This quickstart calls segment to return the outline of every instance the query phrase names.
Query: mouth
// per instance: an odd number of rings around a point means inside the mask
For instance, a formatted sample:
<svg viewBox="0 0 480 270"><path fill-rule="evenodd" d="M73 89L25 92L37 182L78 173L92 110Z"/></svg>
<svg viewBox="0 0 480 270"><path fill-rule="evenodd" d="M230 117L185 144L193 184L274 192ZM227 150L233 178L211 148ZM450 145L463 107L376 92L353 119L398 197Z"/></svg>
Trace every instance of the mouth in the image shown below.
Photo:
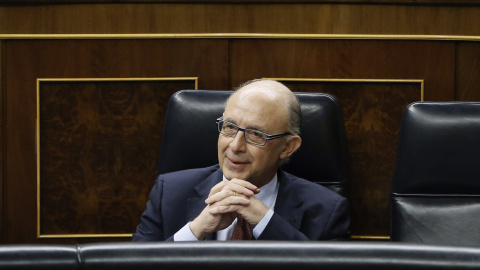
<svg viewBox="0 0 480 270"><path fill-rule="evenodd" d="M227 157L227 158L230 162L231 163L237 165L249 164L248 163L248 162L236 160L232 159Z"/></svg>
<svg viewBox="0 0 480 270"><path fill-rule="evenodd" d="M228 161L228 165L227 165L230 170L237 171L241 171L245 169L246 167L250 162L241 160L234 159L227 157L226 158Z"/></svg>

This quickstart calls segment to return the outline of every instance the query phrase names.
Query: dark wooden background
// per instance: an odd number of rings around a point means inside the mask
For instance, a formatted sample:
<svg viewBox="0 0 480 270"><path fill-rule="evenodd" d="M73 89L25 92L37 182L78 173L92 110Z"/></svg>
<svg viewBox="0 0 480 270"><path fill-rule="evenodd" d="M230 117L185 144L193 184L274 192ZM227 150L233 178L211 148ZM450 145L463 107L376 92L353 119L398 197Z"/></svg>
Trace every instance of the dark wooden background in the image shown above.
<svg viewBox="0 0 480 270"><path fill-rule="evenodd" d="M110 241L128 241L138 222L154 180L160 147L163 119L168 98L176 90L196 87L189 78L197 78L198 89L228 90L252 78L278 78L296 91L328 92L337 96L343 104L349 151L350 190L348 195L352 210L352 234L358 238L388 239L390 219L390 193L401 113L409 103L421 100L423 89L424 101L480 101L480 1L275 1L209 1L69 1L66 5L52 1L4 1L0 3L0 83L1 96L0 243L68 243ZM37 212L37 198L41 211Z"/></svg>

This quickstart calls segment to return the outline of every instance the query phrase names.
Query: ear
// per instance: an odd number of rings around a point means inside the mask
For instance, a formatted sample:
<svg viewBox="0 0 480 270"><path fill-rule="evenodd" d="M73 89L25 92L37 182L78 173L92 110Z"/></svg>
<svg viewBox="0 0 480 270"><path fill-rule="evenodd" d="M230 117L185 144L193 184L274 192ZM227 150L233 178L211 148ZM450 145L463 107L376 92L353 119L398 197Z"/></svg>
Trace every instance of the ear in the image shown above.
<svg viewBox="0 0 480 270"><path fill-rule="evenodd" d="M281 159L284 159L290 156L301 146L302 140L299 136L289 136L285 145L285 147L280 156Z"/></svg>

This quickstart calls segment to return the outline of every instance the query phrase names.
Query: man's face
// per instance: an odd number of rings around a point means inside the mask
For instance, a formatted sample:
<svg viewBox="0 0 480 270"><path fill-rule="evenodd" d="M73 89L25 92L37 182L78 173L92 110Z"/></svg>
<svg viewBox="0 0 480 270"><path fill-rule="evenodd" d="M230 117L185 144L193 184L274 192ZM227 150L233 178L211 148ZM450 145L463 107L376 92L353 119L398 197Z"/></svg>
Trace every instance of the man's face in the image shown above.
<svg viewBox="0 0 480 270"><path fill-rule="evenodd" d="M276 173L280 159L284 158L283 154L285 147L285 138L282 138L269 141L263 146L258 146L250 144L245 141L244 133L240 130L234 138L228 137L220 134L218 141L218 152L219 164L226 178L230 180L236 178L249 181L259 187L269 182ZM259 94L254 91L244 91L240 90L231 98L226 107L223 116L223 120L233 123L242 128L258 130L271 135L276 134L287 132L287 119L286 109L282 102L275 102L270 95Z"/></svg>

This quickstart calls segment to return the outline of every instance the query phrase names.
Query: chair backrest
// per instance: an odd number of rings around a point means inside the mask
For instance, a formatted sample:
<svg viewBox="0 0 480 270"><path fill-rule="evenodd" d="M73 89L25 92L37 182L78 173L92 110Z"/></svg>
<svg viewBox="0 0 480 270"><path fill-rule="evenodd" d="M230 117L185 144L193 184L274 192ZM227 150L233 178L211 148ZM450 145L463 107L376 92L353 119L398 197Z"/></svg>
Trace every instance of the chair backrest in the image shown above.
<svg viewBox="0 0 480 270"><path fill-rule="evenodd" d="M170 98L166 115L158 170L158 174L192 168L205 167L218 164L217 143L219 134L216 127L216 119L222 115L226 101L233 91L185 90L176 93ZM302 146L283 167L285 171L308 180L319 183L345 196L347 187L346 146L344 125L341 105L334 96L320 93L295 93L300 100L303 117L303 122L301 128Z"/></svg>
<svg viewBox="0 0 480 270"><path fill-rule="evenodd" d="M400 131L397 158L392 187L392 202L391 239L395 241L414 242L432 244L465 245L480 246L480 103L466 102L420 102L409 105L404 112L402 119Z"/></svg>

